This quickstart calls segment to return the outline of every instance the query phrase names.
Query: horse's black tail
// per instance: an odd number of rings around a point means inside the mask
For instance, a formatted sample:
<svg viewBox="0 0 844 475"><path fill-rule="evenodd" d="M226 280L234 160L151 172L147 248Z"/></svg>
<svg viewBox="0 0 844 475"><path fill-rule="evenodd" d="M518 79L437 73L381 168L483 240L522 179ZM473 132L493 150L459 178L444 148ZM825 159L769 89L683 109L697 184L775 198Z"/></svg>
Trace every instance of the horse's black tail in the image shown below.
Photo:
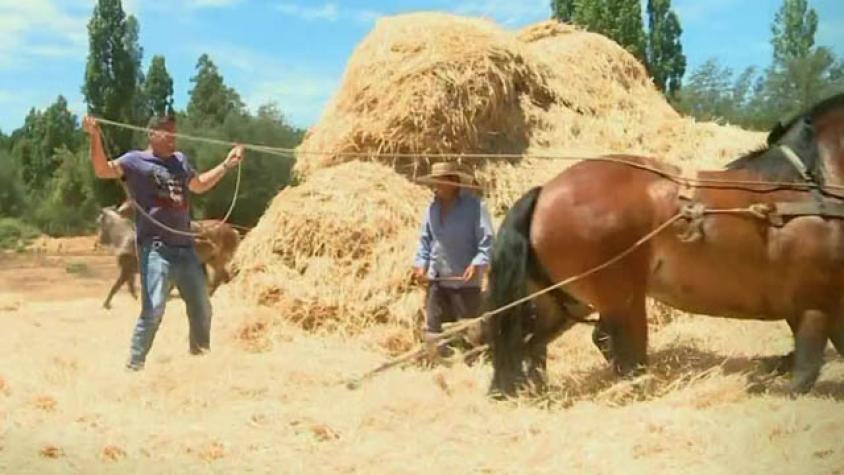
<svg viewBox="0 0 844 475"><path fill-rule="evenodd" d="M487 309L494 310L505 306L527 295L527 280L533 260L529 236L533 213L541 188L537 187L527 192L509 210L496 237L492 252ZM495 315L491 318L489 327L494 375L489 392L511 396L524 381L525 375L522 365L524 349L524 335L523 326L529 311L529 304L526 303Z"/></svg>

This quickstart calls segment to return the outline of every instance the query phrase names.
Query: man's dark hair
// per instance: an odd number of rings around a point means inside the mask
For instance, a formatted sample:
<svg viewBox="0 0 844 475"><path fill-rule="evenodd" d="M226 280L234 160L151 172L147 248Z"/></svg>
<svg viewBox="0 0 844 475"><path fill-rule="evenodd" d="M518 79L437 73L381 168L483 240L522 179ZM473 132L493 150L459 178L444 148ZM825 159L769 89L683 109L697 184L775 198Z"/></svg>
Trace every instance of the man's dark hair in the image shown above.
<svg viewBox="0 0 844 475"><path fill-rule="evenodd" d="M160 130L164 128L169 125L174 125L176 122L176 117L173 115L155 115L150 118L147 125L147 128L153 130Z"/></svg>

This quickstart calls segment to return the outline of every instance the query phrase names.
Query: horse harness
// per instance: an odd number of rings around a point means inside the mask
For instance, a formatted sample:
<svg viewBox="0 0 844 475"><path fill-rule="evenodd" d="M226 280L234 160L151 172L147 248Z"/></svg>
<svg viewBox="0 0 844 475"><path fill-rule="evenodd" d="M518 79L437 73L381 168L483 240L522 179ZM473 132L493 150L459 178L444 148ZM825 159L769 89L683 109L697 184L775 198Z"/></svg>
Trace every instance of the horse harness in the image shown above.
<svg viewBox="0 0 844 475"><path fill-rule="evenodd" d="M767 222L769 226L782 227L791 219L804 216L817 216L825 218L844 219L844 201L839 197L827 198L820 183L809 172L805 164L794 150L787 145L778 145L779 149L798 173L803 181L801 188L807 187L813 199L800 201L784 201L771 203L761 202L752 204L745 208L722 210L715 210L707 208L698 195L698 191L707 180L699 178L700 172L683 173L678 196L680 203L680 211L686 224L678 237L682 242L690 243L702 238L704 217L708 214L745 214Z"/></svg>

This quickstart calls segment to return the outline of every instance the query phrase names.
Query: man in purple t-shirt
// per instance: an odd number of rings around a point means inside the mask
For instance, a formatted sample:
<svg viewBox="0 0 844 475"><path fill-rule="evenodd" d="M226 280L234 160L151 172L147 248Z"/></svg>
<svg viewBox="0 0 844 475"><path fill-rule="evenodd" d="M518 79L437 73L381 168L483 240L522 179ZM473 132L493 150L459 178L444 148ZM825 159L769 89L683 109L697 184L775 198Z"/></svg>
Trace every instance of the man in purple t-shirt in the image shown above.
<svg viewBox="0 0 844 475"><path fill-rule="evenodd" d="M158 222L157 224L139 212L136 219L136 231L142 294L142 310L133 333L128 369L141 370L163 316L171 284L175 283L185 302L189 321L189 345L191 354L202 354L210 349L210 328L212 311L204 271L195 251L193 239L190 233L190 203L188 191L200 194L211 190L230 169L238 164L243 156L243 146L235 146L221 164L198 175L183 154L175 150L175 119L171 117L155 117L149 122L148 147L142 151L131 151L112 161L108 160L102 142L101 133L95 119L86 116L82 125L91 138L91 159L96 176L102 179L123 179L138 207Z"/></svg>

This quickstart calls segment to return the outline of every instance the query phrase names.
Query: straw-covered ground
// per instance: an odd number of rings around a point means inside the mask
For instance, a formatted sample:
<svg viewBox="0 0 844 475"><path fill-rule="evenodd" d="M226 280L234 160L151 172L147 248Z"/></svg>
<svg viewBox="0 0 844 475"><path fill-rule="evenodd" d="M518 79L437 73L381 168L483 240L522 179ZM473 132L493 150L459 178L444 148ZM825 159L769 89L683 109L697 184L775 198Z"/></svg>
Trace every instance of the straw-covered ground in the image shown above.
<svg viewBox="0 0 844 475"><path fill-rule="evenodd" d="M652 334L652 370L635 384L613 378L590 341L588 328L576 328L551 347L551 395L540 401L495 403L484 396L490 375L490 366L414 367L387 372L351 392L342 383L385 360L379 331L348 338L329 331L313 333L277 320L272 310L250 307L223 289L214 298L213 352L201 359L187 355L187 326L182 301L172 300L145 372L128 374L122 368L138 306L124 290L116 296L111 313L99 308L115 270L109 257L21 257L0 259L0 323L4 328L0 353L0 473L441 473L708 473L823 474L844 473L844 413L844 361L828 352L829 361L814 393L794 401L780 394L786 379L766 381L767 394L747 390L761 358L786 351L791 345L785 325L678 316ZM267 343L258 351L241 324L248 320L277 322Z"/></svg>
<svg viewBox="0 0 844 475"><path fill-rule="evenodd" d="M419 223L431 192L411 181L440 158L432 154L530 154L524 159L464 158L462 164L473 167L496 223L521 193L553 176L580 157L609 152L647 154L667 160L687 170L717 167L764 142L764 134L690 120L677 114L652 86L641 64L607 38L550 22L511 32L485 20L428 13L382 18L354 52L337 92L299 150L297 168L300 184L281 191L242 243L235 260L236 278L214 296L213 352L200 358L187 356L185 309L178 299L172 301L144 373L127 373L122 368L138 305L122 290L109 313L99 307L115 273L113 259L105 255L85 256L91 241L39 241L34 253L0 258L0 473L678 473L844 473L844 361L830 351L822 377L811 394L793 401L783 394L786 379L764 373L769 358L785 353L793 346L786 325L683 315L652 304L649 372L635 381L616 379L591 343L589 328L577 327L551 345L549 369L550 391L543 398L497 403L484 396L492 371L487 363L403 367L386 372L351 391L343 383L417 344L423 291L407 278ZM372 155L378 153L426 153L427 160Z"/></svg>

